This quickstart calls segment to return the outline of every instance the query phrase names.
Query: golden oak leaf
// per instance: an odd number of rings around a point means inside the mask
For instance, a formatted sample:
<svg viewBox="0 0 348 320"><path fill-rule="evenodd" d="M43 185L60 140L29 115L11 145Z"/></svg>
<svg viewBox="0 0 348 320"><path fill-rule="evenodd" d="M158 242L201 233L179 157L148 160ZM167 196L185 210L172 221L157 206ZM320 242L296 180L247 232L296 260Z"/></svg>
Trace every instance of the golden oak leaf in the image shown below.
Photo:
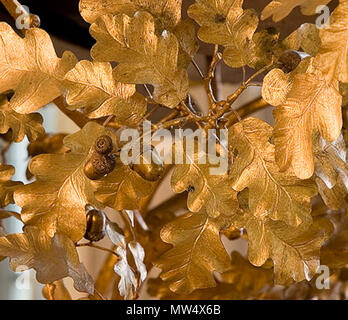
<svg viewBox="0 0 348 320"><path fill-rule="evenodd" d="M261 15L261 19L264 20L272 16L273 21L277 22L283 19L290 14L293 9L298 6L301 6L301 10L302 14L307 15L312 15L316 14L317 7L321 5L326 5L332 0L272 0L263 10Z"/></svg>
<svg viewBox="0 0 348 320"><path fill-rule="evenodd" d="M304 23L297 29L298 31L298 36L300 39L300 45L304 52L305 52L312 56L316 56L318 53L320 49L321 44L321 40L319 35L319 31L316 25L308 23Z"/></svg>
<svg viewBox="0 0 348 320"><path fill-rule="evenodd" d="M36 178L34 182L17 189L14 196L16 204L22 207L22 212L21 216L23 221L26 225L34 225L46 231L49 236L53 237L56 232L67 234L74 241L78 241L84 236L86 228L86 219L85 206L89 204L97 207L101 205L95 200L94 194L96 188L91 180L87 178L84 172L84 167L90 156L93 151L92 147L99 136L104 135L108 133L112 136L105 128L93 122L88 122L85 127L76 133L68 136L64 139L64 143L65 147L69 148L70 152L62 154L44 154L34 157L30 163L29 168Z"/></svg>
<svg viewBox="0 0 348 320"><path fill-rule="evenodd" d="M168 251L155 261L155 265L162 269L161 278L168 283L171 290L175 292L187 294L192 292L193 290L201 288L214 287L216 283L213 276L213 271L224 272L230 267L230 260L226 251L221 242L219 233L222 226L223 221L211 218L203 211L198 213L188 213L178 218L164 227L161 231L161 236L162 240L173 245L173 248Z"/></svg>
<svg viewBox="0 0 348 320"><path fill-rule="evenodd" d="M108 15L125 14L132 17L137 11L147 11L154 17L156 35L160 35L165 30L172 32L177 38L180 46L178 60L178 65L186 68L197 51L198 47L195 31L195 26L193 21L189 19L181 20L181 12L182 0L158 0L154 1L150 0L121 0L116 2L112 0L80 0L80 12L84 19L91 24L104 15Z"/></svg>
<svg viewBox="0 0 348 320"><path fill-rule="evenodd" d="M348 189L348 171L346 163L346 147L342 134L338 139L330 143L326 142L323 138L316 136L314 139L314 155L315 173L318 178L315 179L321 196L326 205L331 209L336 210L341 209L345 204L345 199Z"/></svg>
<svg viewBox="0 0 348 320"><path fill-rule="evenodd" d="M31 269L32 267L36 272L36 277L39 282L44 284L51 283L57 280L67 277L73 278L75 290L94 294L94 285L93 280L79 260L78 254L73 241L63 234L57 234L52 238L48 236L45 232L35 227L24 227L24 233L11 234L4 237L0 237L0 254L10 258L10 266L13 271L23 271L23 268Z"/></svg>
<svg viewBox="0 0 348 320"><path fill-rule="evenodd" d="M308 281L312 278L320 264L319 257L319 252L322 245L328 238L332 231L332 224L328 220L322 219L316 219L309 228L287 226L284 222L278 221L273 221L270 219L259 219L250 213L246 212L237 223L241 223L237 226L246 228L249 241L248 252L249 261L256 266L262 266L269 258L273 260L274 266L275 284L289 285L294 280L297 282L308 279Z"/></svg>
<svg viewBox="0 0 348 320"><path fill-rule="evenodd" d="M273 106L278 106L283 105L286 101L287 96L293 84L295 76L300 73L304 73L307 69L311 59L306 59L300 63L292 72L286 73L285 74L283 70L276 68L273 69L267 73L263 80L262 91L262 96L264 100L268 103Z"/></svg>
<svg viewBox="0 0 348 320"><path fill-rule="evenodd" d="M150 0L120 0L116 1L112 0L80 0L79 6L82 17L88 22L92 24L101 16L110 14L115 15L119 13L123 13L129 16L133 16L138 11L147 11L153 15L158 22L157 23L161 25L163 29L167 29L173 27L178 24L181 18L181 10L182 0L158 0L154 1Z"/></svg>
<svg viewBox="0 0 348 320"><path fill-rule="evenodd" d="M249 192L249 208L251 213L257 217L262 219L268 217L274 220L281 220L292 226L296 226L302 223L310 223L312 219L310 215L311 209L310 199L317 193L316 185L311 181L298 179L292 172L280 172L278 167L275 162L275 156L274 145L268 142L272 135L273 128L265 122L256 118L248 118L234 125L229 132L229 140L232 147L237 150L238 154L233 163L230 174L233 183L231 187L238 192L248 188Z"/></svg>
<svg viewBox="0 0 348 320"><path fill-rule="evenodd" d="M33 141L43 136L45 132L42 126L43 121L42 117L39 113L25 114L20 114L14 111L10 106L6 96L0 96L0 133L4 134L11 130L12 134L11 139L15 142L21 142L26 134L29 141Z"/></svg>
<svg viewBox="0 0 348 320"><path fill-rule="evenodd" d="M128 166L121 163L118 163L112 173L102 179L93 182L97 189L95 196L97 200L105 205L115 209L116 210L132 210L140 208L140 201L149 195L154 191L155 183L145 180Z"/></svg>
<svg viewBox="0 0 348 320"><path fill-rule="evenodd" d="M212 174L211 170L215 166L208 164L200 164L200 154L195 153L192 160L188 154L186 154L187 163L176 165L171 178L171 187L175 193L181 193L185 191L189 191L187 201L187 207L191 212L198 212L204 207L209 216L215 218L221 215L226 215L230 216L235 214L238 210L237 193L233 191L231 182L227 173L223 174Z"/></svg>
<svg viewBox="0 0 348 320"><path fill-rule="evenodd" d="M72 110L83 108L90 118L98 118L113 115L115 120L122 125L135 125L141 120L146 111L146 102L143 96L136 92L135 85L125 84L116 82L112 74L112 68L110 63L106 63L94 61L92 62L84 60L78 63L75 67L66 74L64 83L68 91L67 92L66 100Z"/></svg>
<svg viewBox="0 0 348 320"><path fill-rule="evenodd" d="M34 157L41 154L52 153L64 153L69 150L63 145L63 140L68 134L58 133L60 134L49 135L51 134L45 134L36 140L29 143L27 149L29 157ZM29 181L33 176L28 167L26 171L26 177Z"/></svg>
<svg viewBox="0 0 348 320"><path fill-rule="evenodd" d="M291 166L298 177L302 179L306 179L312 176L314 169L314 165L312 145L312 134L319 132L324 139L328 141L333 141L337 139L341 133L342 121L341 108L342 98L338 91L338 82L334 80L330 84L323 80L316 74L307 71L305 74L300 73L295 75L290 89L287 94L284 104L277 106L274 111L275 124L274 129L274 140L276 148L276 161L282 171L287 169Z"/></svg>
<svg viewBox="0 0 348 320"><path fill-rule="evenodd" d="M104 16L91 26L90 32L97 41L96 45L92 48L91 53L93 58L99 61L115 61L119 63L115 68L113 73L116 80L124 83L143 84L150 84L154 86L154 99L158 102L171 108L176 107L182 100L186 98L188 87L187 71L177 66L179 44L175 36L168 31L164 30L161 36L156 36L153 17L148 12L138 12L132 17L122 14L114 16L108 15Z"/></svg>
<svg viewBox="0 0 348 320"><path fill-rule="evenodd" d="M217 285L213 288L202 289L198 289L189 294L179 294L172 292L169 288L167 283L159 278L155 279L149 279L148 284L148 293L152 296L162 299L169 300L232 300L247 299L258 294L266 285L273 285L273 270L255 267L251 265L248 261L237 252L233 251L232 254L232 263L229 271L221 274L222 281L216 281Z"/></svg>
<svg viewBox="0 0 348 320"><path fill-rule="evenodd" d="M22 183L20 182L15 181L11 181L11 177L12 177L15 171L16 170L12 167L13 166L0 164L0 208L4 208L5 207L9 204L14 202L13 198L13 194L16 189L22 185Z"/></svg>
<svg viewBox="0 0 348 320"><path fill-rule="evenodd" d="M340 3L330 16L329 28L322 28L320 31L321 47L319 53L314 60L314 65L322 71L327 81L331 81L333 78L345 83L348 83L348 31L347 27L348 23L348 0L340 0Z"/></svg>
<svg viewBox="0 0 348 320"><path fill-rule="evenodd" d="M9 25L2 22L0 25L0 35L1 39L0 50L0 92L4 92L10 90L14 90L14 94L10 101L10 108L19 113L30 113L42 107L61 95L61 90L60 83L67 71L74 67L77 61L74 55L70 52L65 52L61 59L57 57L49 35L41 29L35 28L28 30L24 38L19 37Z"/></svg>
<svg viewBox="0 0 348 320"><path fill-rule="evenodd" d="M247 64L247 58L244 53L245 49L252 38L255 31L258 25L258 20L257 13L253 10L242 10L243 0L225 0L221 1L215 0L197 0L188 10L188 15L196 21L200 26L198 33L198 37L205 42L223 45L225 47L223 57L226 64L232 67L241 67Z"/></svg>

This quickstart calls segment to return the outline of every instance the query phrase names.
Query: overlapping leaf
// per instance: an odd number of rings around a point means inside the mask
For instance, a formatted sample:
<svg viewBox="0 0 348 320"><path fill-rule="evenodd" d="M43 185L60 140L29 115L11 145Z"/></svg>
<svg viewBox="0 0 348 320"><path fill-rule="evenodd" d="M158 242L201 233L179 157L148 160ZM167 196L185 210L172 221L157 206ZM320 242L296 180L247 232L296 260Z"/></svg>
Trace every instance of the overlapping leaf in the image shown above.
<svg viewBox="0 0 348 320"><path fill-rule="evenodd" d="M323 73L329 83L332 79L336 79L344 83L348 83L348 32L347 28L348 22L348 0L340 0L340 3L331 15L330 20L329 27L320 30L321 47L319 53L314 59L314 63Z"/></svg>
<svg viewBox="0 0 348 320"><path fill-rule="evenodd" d="M57 280L67 277L72 277L74 281L74 287L79 291L86 292L90 294L94 294L94 284L92 278L87 272L83 264L81 264L73 241L63 234L57 234L52 238L48 236L45 232L35 227L24 227L24 233L12 234L0 238L0 254L10 258L10 264L13 271L21 271L32 268L36 270L36 276L38 281L43 284L52 283Z"/></svg>
<svg viewBox="0 0 348 320"><path fill-rule="evenodd" d="M327 4L332 0L273 0L263 9L261 17L264 20L272 16L273 17L273 21L277 22L283 19L290 14L293 9L298 6L301 6L301 10L302 14L307 15L314 15L316 12L318 6Z"/></svg>
<svg viewBox="0 0 348 320"><path fill-rule="evenodd" d="M159 0L155 1L145 0L122 0L116 2L112 0L80 0L80 10L81 14L86 21L92 24L99 18L105 15L112 14L110 15L125 14L132 17L137 11L146 11L154 17L156 35L160 35L165 30L169 31L175 35L178 40L180 46L179 50L178 65L186 68L197 51L198 50L198 46L195 33L194 22L190 19L181 20L181 12L182 0Z"/></svg>
<svg viewBox="0 0 348 320"><path fill-rule="evenodd" d="M10 90L14 90L14 95L10 101L10 108L19 113L30 113L49 103L62 94L61 91L60 83L67 71L74 67L77 61L74 55L66 51L61 59L57 57L50 38L48 34L41 29L35 28L28 30L24 38L19 37L9 25L2 22L0 25L0 36L1 40L0 49L0 92L4 92Z"/></svg>
<svg viewBox="0 0 348 320"><path fill-rule="evenodd" d="M119 162L113 172L106 177L94 182L94 184L97 188L95 195L97 200L105 205L115 209L116 210L132 210L140 208L140 201L153 192L155 184L146 180L141 177L134 171L129 168L130 167Z"/></svg>
<svg viewBox="0 0 348 320"><path fill-rule="evenodd" d="M292 166L296 175L302 179L310 178L314 170L314 165L312 145L312 134L319 132L324 139L328 141L335 141L339 136L341 131L342 123L341 106L342 98L338 91L338 82L334 80L331 84L324 81L315 74L308 72L304 74L300 73L294 76L293 84L287 95L284 104L276 107L274 111L275 124L274 129L274 138L276 149L276 160L281 170L285 170Z"/></svg>
<svg viewBox="0 0 348 320"><path fill-rule="evenodd" d="M11 181L11 179L15 171L16 170L12 167L13 166L0 164L0 208L5 208L8 204L13 203L13 195L14 191L23 183L19 182Z"/></svg>
<svg viewBox="0 0 348 320"><path fill-rule="evenodd" d="M49 236L53 237L56 232L63 233L70 237L74 241L78 241L83 237L86 227L86 219L85 206L88 204L98 207L98 204L94 197L94 193L96 189L91 180L87 178L83 171L85 163L89 160L89 157L93 151L92 147L96 139L101 135L106 134L106 130L101 126L90 121L84 128L76 133L66 137L64 141L65 146L70 149L70 152L63 154L42 154L32 159L28 169L35 175L36 181L17 189L14 196L16 203L22 207L22 219L26 225L34 225L47 232Z"/></svg>
<svg viewBox="0 0 348 320"><path fill-rule="evenodd" d="M218 175L212 174L211 170L215 166L208 164L201 164L199 160L203 155L199 153L195 153L193 159L189 158L189 154L186 153L187 162L184 164L177 164L172 175L171 181L171 185L174 192L179 193L189 190L187 205L188 209L193 212L198 212L204 207L209 216L214 218L223 215L233 216L238 210L237 193L233 191L231 182L227 173Z"/></svg>
<svg viewBox="0 0 348 320"><path fill-rule="evenodd" d="M164 227L161 232L161 236L162 240L173 245L172 249L163 254L160 258L156 260L155 265L162 269L161 278L168 283L171 290L178 293L191 293L194 289L212 287L216 285L213 275L213 271L222 272L227 271L230 265L230 260L221 242L219 233L224 221L211 218L203 211L198 213L189 213L178 218Z"/></svg>
<svg viewBox="0 0 348 320"><path fill-rule="evenodd" d="M253 215L262 219L268 217L274 220L281 220L291 225L296 226L302 223L311 223L311 218L310 214L311 208L310 200L317 192L315 185L312 181L300 180L291 172L280 172L278 167L275 162L274 144L268 143L273 131L272 127L265 122L256 118L248 118L234 125L229 132L230 136L229 140L233 148L237 150L238 154L233 164L230 174L233 182L232 186L234 190L241 191L248 187L249 193L249 208Z"/></svg>
<svg viewBox="0 0 348 320"><path fill-rule="evenodd" d="M36 113L30 114L20 114L11 109L8 102L7 98L4 96L0 96L0 133L4 134L11 130L12 134L11 138L14 142L18 142L22 141L25 135L28 137L29 141L33 141L43 136L44 134L44 129L42 126L42 122L43 120L40 114Z"/></svg>
<svg viewBox="0 0 348 320"><path fill-rule="evenodd" d="M79 6L82 17L88 22L92 24L99 17L110 14L114 15L119 13L123 13L132 17L137 11L145 10L152 14L163 28L166 29L173 27L178 24L181 18L181 10L182 0L159 0L155 1L147 0L120 0L116 1L112 0L80 0Z"/></svg>
<svg viewBox="0 0 348 320"><path fill-rule="evenodd" d="M166 30L158 37L155 33L155 26L153 17L148 12L138 12L132 17L122 14L114 16L110 15L106 15L99 19L91 27L90 31L92 35L97 41L91 52L93 58L99 61L115 61L119 63L114 70L114 76L116 80L126 83L141 84L149 84L153 85L155 89L153 94L156 101L172 108L182 101L186 96L188 88L187 71L177 66L179 44L175 36Z"/></svg>
<svg viewBox="0 0 348 320"><path fill-rule="evenodd" d="M84 61L79 62L75 67L66 74L64 83L68 91L66 99L72 110L83 108L90 118L98 118L113 115L115 120L122 125L135 125L140 121L146 110L146 100L138 93L136 93L135 85L125 84L116 82L112 74L112 68L110 63L94 62Z"/></svg>
<svg viewBox="0 0 348 320"><path fill-rule="evenodd" d="M280 221L273 221L269 219L259 219L250 213L246 212L239 222L239 227L244 227L247 231L249 243L248 250L249 261L256 266L262 266L269 258L273 260L275 280L277 284L289 285L294 280L297 282L304 280L309 280L312 278L320 264L319 252L321 247L331 234L332 230L332 224L327 220L322 219L314 220L313 224L308 228L298 227L291 227Z"/></svg>
<svg viewBox="0 0 348 320"><path fill-rule="evenodd" d="M223 45L225 48L223 55L224 60L230 67L240 67L248 63L246 57L243 53L248 43L252 38L255 31L258 25L258 20L257 13L253 10L242 10L243 0L226 0L222 1L212 0L199 0L188 9L188 15L196 21L200 26L198 33L198 37L205 42Z"/></svg>
<svg viewBox="0 0 348 320"><path fill-rule="evenodd" d="M315 173L317 177L316 180L320 194L326 205L331 209L337 210L343 207L345 203L345 198L348 188L348 172L346 164L346 146L342 134L338 139L330 143L328 143L323 139L317 136L314 140L314 153Z"/></svg>

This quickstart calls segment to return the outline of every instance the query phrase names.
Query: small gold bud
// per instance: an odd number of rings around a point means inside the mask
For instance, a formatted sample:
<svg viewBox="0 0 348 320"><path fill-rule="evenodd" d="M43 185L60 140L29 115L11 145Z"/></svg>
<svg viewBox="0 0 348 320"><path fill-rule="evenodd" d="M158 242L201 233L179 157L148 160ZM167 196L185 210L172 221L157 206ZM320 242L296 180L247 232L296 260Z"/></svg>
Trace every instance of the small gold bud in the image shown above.
<svg viewBox="0 0 348 320"><path fill-rule="evenodd" d="M86 240L93 241L99 241L105 237L106 231L106 218L105 214L101 211L94 209L93 209L89 211L88 212L86 216L87 224L86 232L84 236Z"/></svg>

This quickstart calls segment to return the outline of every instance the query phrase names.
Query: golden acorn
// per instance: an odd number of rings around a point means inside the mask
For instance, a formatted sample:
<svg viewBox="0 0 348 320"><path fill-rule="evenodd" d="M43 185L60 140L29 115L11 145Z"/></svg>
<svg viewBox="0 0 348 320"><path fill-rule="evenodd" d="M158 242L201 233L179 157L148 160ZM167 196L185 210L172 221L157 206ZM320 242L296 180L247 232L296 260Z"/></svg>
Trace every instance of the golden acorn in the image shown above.
<svg viewBox="0 0 348 320"><path fill-rule="evenodd" d="M139 174L143 179L150 181L156 181L160 179L163 175L165 169L163 165L160 165L153 163L149 164L135 164L132 166L132 170L133 170Z"/></svg>
<svg viewBox="0 0 348 320"><path fill-rule="evenodd" d="M106 231L106 218L105 214L101 211L94 209L93 209L89 211L88 212L86 216L87 224L86 232L84 236L85 238L86 239L92 241L99 241L105 237Z"/></svg>
<svg viewBox="0 0 348 320"><path fill-rule="evenodd" d="M86 163L84 168L84 172L87 177L92 180L97 180L110 173L114 170L116 162L115 163L114 155L105 155L94 152L91 157Z"/></svg>
<svg viewBox="0 0 348 320"><path fill-rule="evenodd" d="M103 135L98 138L95 143L94 148L95 151L100 154L108 154L112 152L113 150L113 142L110 136L107 135Z"/></svg>
<svg viewBox="0 0 348 320"><path fill-rule="evenodd" d="M286 73L288 73L294 70L306 56L308 56L306 53L300 52L293 50L288 50L284 52L283 52L278 61L280 68L281 69Z"/></svg>
<svg viewBox="0 0 348 320"><path fill-rule="evenodd" d="M165 168L159 156L152 146L151 147L151 156L152 154L150 161L145 161L145 155L143 154L140 155L138 163L131 165L131 169L138 173L143 179L150 181L156 181L160 179L163 175L165 170ZM156 162L153 161L153 158L156 158ZM152 162L148 164L147 163L147 162Z"/></svg>

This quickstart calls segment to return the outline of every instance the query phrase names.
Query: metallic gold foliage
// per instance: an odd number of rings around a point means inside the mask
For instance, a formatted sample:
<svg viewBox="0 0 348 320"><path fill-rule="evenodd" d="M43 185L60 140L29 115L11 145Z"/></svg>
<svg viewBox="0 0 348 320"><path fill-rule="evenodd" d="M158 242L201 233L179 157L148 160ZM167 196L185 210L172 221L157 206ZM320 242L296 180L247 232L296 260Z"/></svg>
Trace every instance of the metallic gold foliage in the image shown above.
<svg viewBox="0 0 348 320"><path fill-rule="evenodd" d="M21 182L17 182L11 181L11 177L12 177L15 171L14 167L7 165L0 164L0 208L5 208L8 204L13 203L13 194L16 188L23 184Z"/></svg>
<svg viewBox="0 0 348 320"><path fill-rule="evenodd" d="M328 220L322 219L315 220L310 227L291 227L280 221L273 221L270 219L261 219L257 218L249 212L245 212L244 216L240 217L239 227L243 227L247 230L249 244L248 251L249 261L256 266L262 266L270 257L273 261L274 265L274 275L276 284L288 285L294 280L297 282L304 280L311 280L320 264L319 257L320 248L332 233L332 224Z"/></svg>
<svg viewBox="0 0 348 320"><path fill-rule="evenodd" d="M221 275L221 280L216 280L217 284L214 288L202 289L198 289L189 294L178 294L171 291L166 282L159 279L149 279L148 286L148 290L149 294L161 299L184 300L195 300L199 299L204 300L229 300L246 299L257 295L263 288L273 285L273 273L272 269L266 269L252 266L246 259L237 252L232 252L232 262L229 270Z"/></svg>
<svg viewBox="0 0 348 320"><path fill-rule="evenodd" d="M1 39L0 50L0 64L1 68L0 77L0 92L4 92L10 90L14 90L15 94L10 101L10 108L17 112L25 114L35 111L52 101L62 94L60 84L66 72L73 68L77 61L74 55L66 51L61 59L57 57L50 38L44 30L36 28L28 30L24 38L20 38L8 24L2 22L0 25L0 35Z"/></svg>
<svg viewBox="0 0 348 320"><path fill-rule="evenodd" d="M169 31L175 35L178 40L180 46L179 50L178 65L186 68L197 51L198 50L198 46L195 33L194 22L190 19L181 20L181 12L182 0L159 0L155 1L147 0L122 0L116 2L112 0L80 0L80 11L84 19L91 24L97 21L97 19L105 15L112 14L110 15L125 14L132 17L138 11L146 11L153 16L155 24L155 31L158 36L165 30Z"/></svg>
<svg viewBox="0 0 348 320"><path fill-rule="evenodd" d="M274 127L274 138L276 149L276 160L281 170L285 170L291 166L298 177L302 179L310 178L314 170L314 165L312 145L312 134L319 132L324 139L330 141L336 140L340 135L342 124L341 106L342 98L338 91L338 82L334 80L330 84L323 80L316 75L308 72L304 74L300 73L294 76L293 84L286 97L286 101L281 105L276 107L274 111L275 124Z"/></svg>
<svg viewBox="0 0 348 320"><path fill-rule="evenodd" d="M298 6L301 6L301 10L302 14L307 15L314 15L318 6L327 4L332 0L273 0L263 9L261 17L264 20L272 16L273 21L277 22L283 19L290 14L293 9Z"/></svg>
<svg viewBox="0 0 348 320"><path fill-rule="evenodd" d="M237 150L238 154L233 164L230 174L233 182L232 186L234 190L241 191L245 188L249 188L249 208L252 214L261 219L268 217L274 220L281 220L290 225L296 226L302 223L312 222L310 214L311 208L310 200L317 192L315 185L312 181L298 179L292 172L280 172L278 167L275 162L274 144L269 143L273 130L271 126L261 120L254 118L249 118L238 123L231 128L229 132L230 136L229 140L233 148Z"/></svg>
<svg viewBox="0 0 348 320"><path fill-rule="evenodd" d="M247 60L244 51L252 37L258 25L258 20L257 13L253 10L242 10L243 0L226 0L222 1L214 0L199 0L188 9L188 15L196 21L200 26L198 33L198 37L205 42L224 45L225 49L223 55L224 62L232 67L240 67L247 64Z"/></svg>
<svg viewBox="0 0 348 320"><path fill-rule="evenodd" d="M30 114L20 114L13 110L10 106L6 96L0 96L0 133L4 134L11 130L11 137L14 142L19 142L23 139L25 135L28 137L29 141L33 141L43 136L44 134L44 129L42 126L42 122L43 120L40 114L36 113Z"/></svg>
<svg viewBox="0 0 348 320"><path fill-rule="evenodd" d="M35 227L25 227L23 234L11 234L4 237L0 237L0 254L10 258L10 265L13 271L23 271L23 268L31 269L32 268L36 270L36 277L39 282L45 284L50 283L69 276L74 279L74 286L77 290L93 294L94 290L94 284L92 278L87 272L83 264L81 264L74 243L69 238L62 234L57 234L52 238L48 236L45 232Z"/></svg>
<svg viewBox="0 0 348 320"><path fill-rule="evenodd" d="M115 61L119 63L115 68L113 73L116 80L124 83L145 84L152 84L154 87L154 97L156 101L172 108L182 101L186 96L188 88L188 82L186 69L178 68L177 64L179 45L178 41L174 35L165 29L159 37L155 33L155 25L153 17L148 12L138 12L132 17L123 14L119 14L115 16L110 15L106 15L97 20L91 27L90 31L92 35L97 41L91 52L93 58L99 61Z"/></svg>
<svg viewBox="0 0 348 320"><path fill-rule="evenodd" d="M100 17L104 15L123 13L130 16L134 15L135 12L142 10L149 12L153 15L161 26L165 29L173 27L179 23L181 18L181 8L182 0L159 0L155 1L147 0L121 0L117 1L111 0L80 0L80 12L83 18L88 22L92 24Z"/></svg>
<svg viewBox="0 0 348 320"><path fill-rule="evenodd" d="M348 83L348 32L347 28L348 22L348 0L340 0L340 3L330 16L329 27L320 30L321 47L319 52L314 61L314 65L322 71L327 81L331 81L332 79L336 79L344 83Z"/></svg>
<svg viewBox="0 0 348 320"><path fill-rule="evenodd" d="M138 93L136 93L135 86L133 85L116 82L112 74L112 68L110 63L92 62L82 60L73 69L68 72L65 77L65 85L68 91L66 99L72 110L83 108L90 118L98 118L113 115L118 123L125 125L135 125L140 121L146 110L146 103L144 98Z"/></svg>
<svg viewBox="0 0 348 320"><path fill-rule="evenodd" d="M161 278L169 283L170 289L175 292L187 294L198 288L205 288L215 286L215 281L213 275L213 271L223 272L227 270L230 264L230 260L220 240L219 232L222 226L222 220L210 218L204 211L197 213L189 213L178 218L164 227L161 231L161 236L162 240L173 245L172 249L163 254L160 258L155 261L155 266L162 268Z"/></svg>
<svg viewBox="0 0 348 320"><path fill-rule="evenodd" d="M115 209L116 210L121 210L123 209L128 210L139 209L141 200L152 193L155 185L153 182L146 181L128 166L121 163L119 163L111 174L99 180L94 182L94 184L97 188L95 195L97 200L105 205Z"/></svg>
<svg viewBox="0 0 348 320"><path fill-rule="evenodd" d="M346 147L342 134L338 139L328 144L323 138L316 136L314 139L314 153L315 173L317 177L316 180L321 197L329 208L335 210L341 209L344 205L348 187L348 172L346 164Z"/></svg>
<svg viewBox="0 0 348 320"><path fill-rule="evenodd" d="M231 182L227 173L215 175L210 171L214 166L207 164L199 164L199 153L195 153L193 158L189 160L187 164L177 164L171 178L171 185L174 192L181 193L188 190L187 206L190 211L197 212L204 208L209 216L215 218L221 215L233 216L238 210L237 193L233 191Z"/></svg>
<svg viewBox="0 0 348 320"><path fill-rule="evenodd" d="M29 168L36 178L36 181L17 189L14 196L17 204L22 207L22 212L21 217L25 224L30 225L34 225L46 231L49 236L53 237L56 232L63 233L70 237L74 241L78 241L83 237L86 227L86 219L85 206L88 204L99 206L94 197L94 193L96 189L91 180L86 177L83 171L84 165L87 161L89 156L92 152L92 148L95 140L106 132L104 128L93 122L89 122L82 130L65 138L64 145L71 150L69 153L61 154L42 154L32 159Z"/></svg>

